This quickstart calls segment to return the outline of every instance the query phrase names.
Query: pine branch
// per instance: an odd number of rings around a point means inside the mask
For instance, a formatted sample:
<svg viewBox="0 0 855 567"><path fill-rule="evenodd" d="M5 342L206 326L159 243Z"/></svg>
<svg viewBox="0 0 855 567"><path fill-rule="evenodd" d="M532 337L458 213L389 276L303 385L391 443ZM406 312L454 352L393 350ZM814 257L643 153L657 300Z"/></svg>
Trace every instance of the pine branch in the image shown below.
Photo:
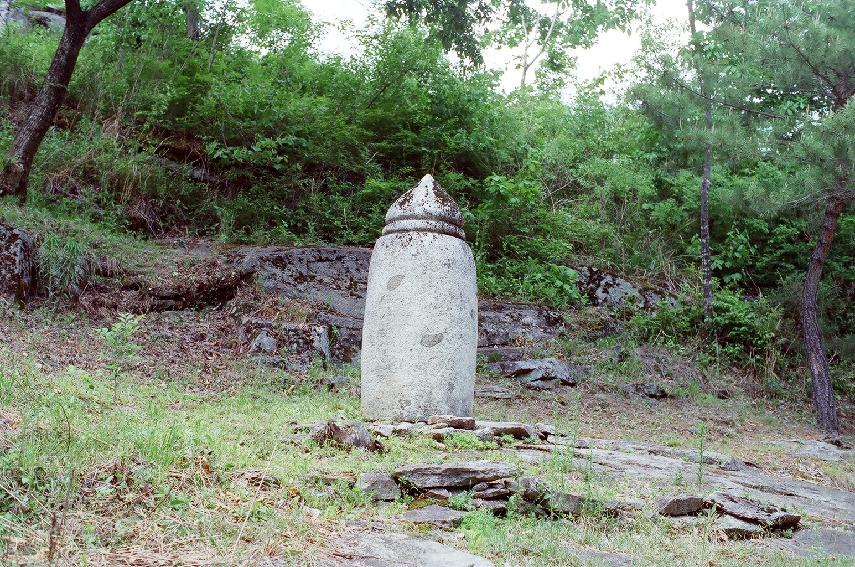
<svg viewBox="0 0 855 567"><path fill-rule="evenodd" d="M724 101L705 94L692 88L687 84L675 77L670 77L672 82L679 87L686 90L696 96L711 103L730 108L735 110L773 119L782 119L786 118L785 116L769 112L756 110Z"/></svg>

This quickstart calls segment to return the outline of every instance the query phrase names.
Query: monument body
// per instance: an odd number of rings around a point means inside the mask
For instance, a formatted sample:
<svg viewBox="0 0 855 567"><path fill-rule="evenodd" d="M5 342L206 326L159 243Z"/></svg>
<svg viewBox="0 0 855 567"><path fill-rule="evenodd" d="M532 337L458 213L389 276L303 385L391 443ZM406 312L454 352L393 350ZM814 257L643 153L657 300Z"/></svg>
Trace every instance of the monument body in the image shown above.
<svg viewBox="0 0 855 567"><path fill-rule="evenodd" d="M377 241L371 256L362 339L361 364L361 401L363 413L371 419L417 421L438 414L472 416L478 316L474 258L463 233L463 216L458 206L430 175L426 175L419 184L402 195L389 209L382 235Z"/></svg>

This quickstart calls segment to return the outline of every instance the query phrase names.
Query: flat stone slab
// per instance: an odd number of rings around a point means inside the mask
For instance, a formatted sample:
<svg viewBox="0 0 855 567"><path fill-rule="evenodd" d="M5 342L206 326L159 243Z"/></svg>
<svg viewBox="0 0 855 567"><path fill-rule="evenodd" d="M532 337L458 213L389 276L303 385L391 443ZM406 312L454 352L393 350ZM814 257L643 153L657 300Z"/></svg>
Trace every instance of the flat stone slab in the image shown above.
<svg viewBox="0 0 855 567"><path fill-rule="evenodd" d="M765 533L762 527L756 524L752 523L730 516L724 516L717 517L713 524L713 528L717 531L724 534L731 539L744 539L757 536L761 536Z"/></svg>
<svg viewBox="0 0 855 567"><path fill-rule="evenodd" d="M345 534L332 541L317 564L320 567L496 567L491 561L464 551L458 550L437 542L400 533L382 532L361 532Z"/></svg>
<svg viewBox="0 0 855 567"><path fill-rule="evenodd" d="M508 477L512 477L515 473L515 467L509 464L496 462L475 461L467 463L437 464L418 464L402 466L395 470L392 476L396 479L411 485L418 489L442 487L446 488L453 487L469 488L483 482L488 482Z"/></svg>
<svg viewBox="0 0 855 567"><path fill-rule="evenodd" d="M427 418L427 423L432 426L439 427L445 427L463 430L475 430L475 422L474 418L448 415L434 415Z"/></svg>
<svg viewBox="0 0 855 567"><path fill-rule="evenodd" d="M476 398L505 399L511 399L516 396L507 388L503 386L491 385L487 385L476 389L475 394Z"/></svg>
<svg viewBox="0 0 855 567"><path fill-rule="evenodd" d="M714 493L707 498L707 504L716 506L717 510L746 521L752 522L771 529L785 529L794 527L800 522L801 516L784 511L774 506L761 504L742 497L721 493Z"/></svg>
<svg viewBox="0 0 855 567"><path fill-rule="evenodd" d="M482 421L475 421L475 429L487 429L491 431L494 436L500 437L508 434L516 439L524 439L531 438L538 439L540 436L540 431L535 427L531 425L518 422Z"/></svg>
<svg viewBox="0 0 855 567"><path fill-rule="evenodd" d="M425 507L412 510L406 512L399 517L402 519L417 524L427 524L446 529L452 529L460 525L465 514L464 512L437 505L430 505Z"/></svg>

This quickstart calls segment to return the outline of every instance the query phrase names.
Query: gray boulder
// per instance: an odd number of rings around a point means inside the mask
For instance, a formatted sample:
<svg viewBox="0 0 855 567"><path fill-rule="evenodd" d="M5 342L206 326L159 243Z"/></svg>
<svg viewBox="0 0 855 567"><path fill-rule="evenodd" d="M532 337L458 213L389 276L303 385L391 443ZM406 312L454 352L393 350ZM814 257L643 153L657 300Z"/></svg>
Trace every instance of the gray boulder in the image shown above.
<svg viewBox="0 0 855 567"><path fill-rule="evenodd" d="M575 267L579 275L578 284L579 288L588 298L590 304L615 309L636 307L651 311L655 311L663 300L670 305L676 305L677 301L673 294L660 290L635 284L625 279L593 267Z"/></svg>
<svg viewBox="0 0 855 567"><path fill-rule="evenodd" d="M272 337L266 329L263 329L255 338L252 342L249 349L250 353L256 353L273 354L277 348L277 343L276 339Z"/></svg>
<svg viewBox="0 0 855 567"><path fill-rule="evenodd" d="M796 531L790 539L776 538L765 542L767 546L779 548L800 557L810 558L820 563L828 561L832 558L855 560L855 531L842 530L816 526L809 529L801 529Z"/></svg>
<svg viewBox="0 0 855 567"><path fill-rule="evenodd" d="M380 472L371 472L361 474L357 480L355 486L363 492L371 494L375 500L382 501L393 501L397 499L401 496L401 491L396 481L389 474Z"/></svg>
<svg viewBox="0 0 855 567"><path fill-rule="evenodd" d="M565 332L565 325L560 311L536 305L487 301L479 302L479 336L478 347L511 346L521 339L527 341L540 342L557 337Z"/></svg>

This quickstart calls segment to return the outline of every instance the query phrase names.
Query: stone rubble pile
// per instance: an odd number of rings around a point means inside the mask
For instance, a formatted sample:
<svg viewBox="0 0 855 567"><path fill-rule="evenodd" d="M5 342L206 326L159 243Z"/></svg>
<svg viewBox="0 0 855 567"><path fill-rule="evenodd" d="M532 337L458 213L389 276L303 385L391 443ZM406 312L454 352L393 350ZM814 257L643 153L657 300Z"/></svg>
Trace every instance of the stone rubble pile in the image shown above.
<svg viewBox="0 0 855 567"><path fill-rule="evenodd" d="M685 494L659 497L656 501L657 514L672 518L676 525L701 525L708 522L712 530L731 539L741 539L766 535L775 531L796 529L800 525L801 516L783 510L775 506L767 505L745 498L722 492L709 494L706 498L697 495Z"/></svg>

